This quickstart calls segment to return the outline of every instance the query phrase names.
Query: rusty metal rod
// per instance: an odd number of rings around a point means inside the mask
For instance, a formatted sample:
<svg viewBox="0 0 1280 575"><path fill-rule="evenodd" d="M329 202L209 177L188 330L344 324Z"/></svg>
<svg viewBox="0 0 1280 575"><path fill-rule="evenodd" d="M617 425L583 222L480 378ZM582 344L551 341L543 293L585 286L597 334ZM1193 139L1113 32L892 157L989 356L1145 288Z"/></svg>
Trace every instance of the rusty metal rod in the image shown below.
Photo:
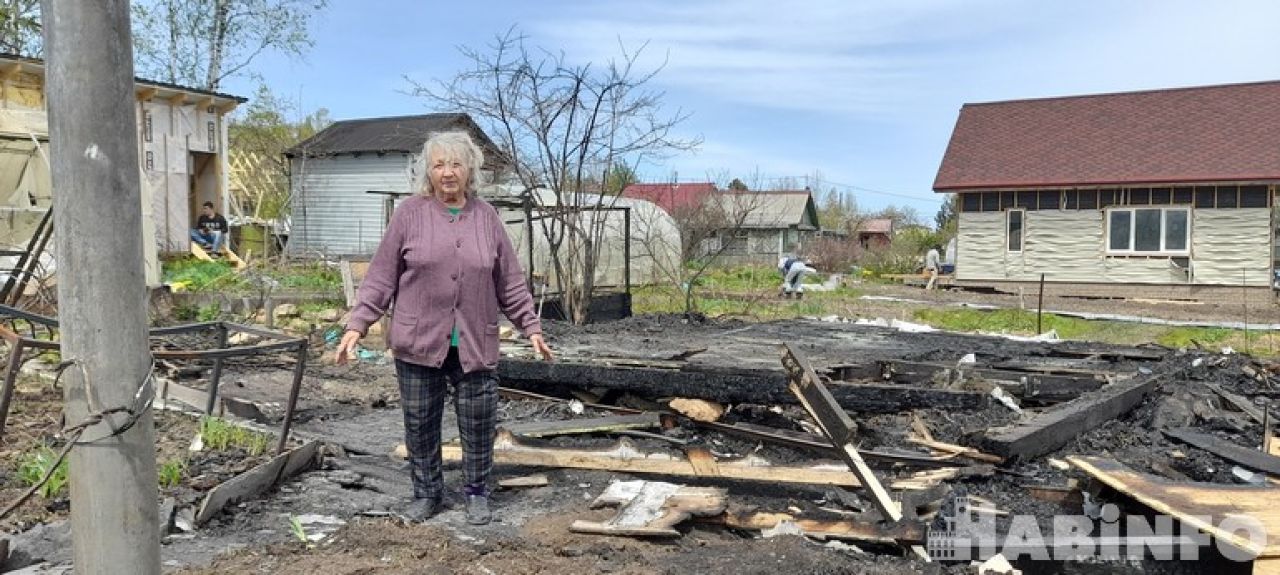
<svg viewBox="0 0 1280 575"><path fill-rule="evenodd" d="M10 353L3 383L3 388L0 392L0 438L3 438L7 421L7 417L16 385L17 376L22 363L21 359L24 346L21 340L10 344Z"/></svg>
<svg viewBox="0 0 1280 575"><path fill-rule="evenodd" d="M293 417L296 407L306 363L308 347L304 340L298 345L297 360L281 432L277 450L277 454L284 453L287 443Z"/></svg>

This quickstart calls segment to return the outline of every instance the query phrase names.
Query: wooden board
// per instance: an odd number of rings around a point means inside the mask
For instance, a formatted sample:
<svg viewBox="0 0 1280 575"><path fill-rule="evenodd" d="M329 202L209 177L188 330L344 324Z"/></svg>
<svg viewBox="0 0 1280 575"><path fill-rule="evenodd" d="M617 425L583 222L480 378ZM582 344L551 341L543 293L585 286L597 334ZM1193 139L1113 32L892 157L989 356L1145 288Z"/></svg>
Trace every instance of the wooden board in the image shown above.
<svg viewBox="0 0 1280 575"><path fill-rule="evenodd" d="M1137 472L1113 460L1097 457L1072 456L1067 458L1068 462L1115 490L1133 498L1159 513L1168 514L1187 524L1202 530L1218 540L1263 558L1280 558L1280 487L1235 485L1194 482L1176 482L1149 474ZM1247 538L1218 528L1218 524L1225 518L1234 515L1244 515L1260 522L1268 535L1266 545L1256 545Z"/></svg>
<svg viewBox="0 0 1280 575"><path fill-rule="evenodd" d="M1280 476L1280 458L1264 452L1239 446L1208 434L1196 432L1184 428L1162 431L1165 435L1171 438L1204 450L1223 458L1253 470L1262 471L1273 475Z"/></svg>
<svg viewBox="0 0 1280 575"><path fill-rule="evenodd" d="M894 524L884 524L867 521L849 520L826 520L801 518L788 513L748 512L729 511L723 515L695 520L698 522L722 525L731 528L745 530L758 530L773 529L783 521L789 521L796 524L807 536L819 539L833 539L892 544L919 544L925 541L926 528L921 522L905 521Z"/></svg>
<svg viewBox="0 0 1280 575"><path fill-rule="evenodd" d="M789 345L783 345L782 362L790 380L790 388L833 445L868 492L878 511L889 521L899 521L902 517L901 507L891 497L858 452L855 443L856 426L845 411L841 408L819 380L810 365L793 351Z"/></svg>
<svg viewBox="0 0 1280 575"><path fill-rule="evenodd" d="M989 432L983 442L984 451L1009 459L1029 460L1054 451L1067 444L1079 435L1095 428L1133 409L1170 374L1158 371L1151 374L1138 376L1131 380L1114 384L1066 403L1060 404L1027 421L1001 431Z"/></svg>
<svg viewBox="0 0 1280 575"><path fill-rule="evenodd" d="M500 430L495 440L494 464L562 468L596 469L620 472L691 477L709 477L778 483L793 483L855 487L861 486L858 480L844 465L831 464L800 467L774 465L758 457L752 456L735 460L717 460L705 450L690 450L685 458L663 453L648 453L638 450L633 443L624 438L611 447L592 449L573 449L531 446L522 442L509 432ZM442 447L443 460L447 462L462 461L462 447L457 444L447 444Z"/></svg>
<svg viewBox="0 0 1280 575"><path fill-rule="evenodd" d="M246 267L246 263L233 252L223 245L221 254L224 259L233 265L235 269L239 270ZM199 260L208 261L216 261L204 249L195 242L190 242L190 253Z"/></svg>
<svg viewBox="0 0 1280 575"><path fill-rule="evenodd" d="M277 456L215 487L207 493L200 505L195 517L195 524L200 525L208 521L226 506L264 493L280 483L316 465L319 460L318 449L321 442L313 441Z"/></svg>
<svg viewBox="0 0 1280 575"><path fill-rule="evenodd" d="M604 522L574 521L569 528L572 532L612 535L677 537L681 534L674 526L693 517L717 516L723 513L727 507L727 490L722 488L692 487L661 482L641 481L621 481L610 484L604 493L591 504L593 508L612 506L619 507L618 513Z"/></svg>

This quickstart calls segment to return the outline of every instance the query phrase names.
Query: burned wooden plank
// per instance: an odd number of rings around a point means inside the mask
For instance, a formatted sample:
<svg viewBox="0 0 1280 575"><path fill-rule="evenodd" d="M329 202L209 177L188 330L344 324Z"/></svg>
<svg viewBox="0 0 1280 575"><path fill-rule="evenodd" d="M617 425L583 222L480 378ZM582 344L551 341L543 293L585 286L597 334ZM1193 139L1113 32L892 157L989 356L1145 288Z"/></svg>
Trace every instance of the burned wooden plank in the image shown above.
<svg viewBox="0 0 1280 575"><path fill-rule="evenodd" d="M790 346L783 344L782 363L788 374L791 390L801 402L869 493L878 511L889 521L899 521L902 517L901 509L892 499L858 452L854 443L856 426L849 416L837 403L817 377L812 368L804 359L797 356Z"/></svg>
<svg viewBox="0 0 1280 575"><path fill-rule="evenodd" d="M831 520L809 519L786 513L754 512L732 510L720 516L694 519L699 523L722 525L730 528L744 530L762 530L775 528L781 522L788 521L797 525L807 536L823 539L835 539L888 544L920 544L925 541L926 528L923 523L915 521L904 521L893 524L854 520Z"/></svg>
<svg viewBox="0 0 1280 575"><path fill-rule="evenodd" d="M1045 404L1067 401L1106 385L1107 381L1103 375L1060 375L970 366L959 368L967 378L976 378L1001 387L1011 394L1024 400ZM931 383L955 377L958 366L934 363L898 361L881 361L880 366L882 379L898 383L916 385Z"/></svg>
<svg viewBox="0 0 1280 575"><path fill-rule="evenodd" d="M213 517L226 506L264 493L280 483L317 464L319 460L318 450L320 443L315 440L302 446L279 455L215 487L207 493L200 505L195 517L195 525L201 525Z"/></svg>
<svg viewBox="0 0 1280 575"><path fill-rule="evenodd" d="M535 446L521 441L509 432L500 430L495 440L494 464L560 468L594 469L621 472L691 477L712 477L740 480L856 487L860 485L858 479L843 466L831 465L818 465L803 467L774 465L758 457L752 456L735 460L717 460L704 450L691 450L687 457L683 458L665 453L645 453L624 438L609 448L575 449ZM442 446L443 461L456 462L462 460L462 447L456 443Z"/></svg>
<svg viewBox="0 0 1280 575"><path fill-rule="evenodd" d="M1113 384L1100 390L1054 407L1029 420L1000 431L988 432L982 443L984 451L1009 459L1027 460L1055 451L1070 442L1077 436L1133 409L1165 378L1171 376L1171 367L1160 371L1138 376L1130 380Z"/></svg>
<svg viewBox="0 0 1280 575"><path fill-rule="evenodd" d="M1211 435L1197 432L1184 428L1170 430L1163 430L1164 435L1176 440L1209 452L1228 460L1248 468L1280 476L1280 458L1261 451L1244 448Z"/></svg>
<svg viewBox="0 0 1280 575"><path fill-rule="evenodd" d="M561 361L551 362L506 358L499 364L498 373L505 387L534 391L565 390L582 387L595 387L632 393L649 398L670 397L691 397L728 404L749 403L769 405L799 403L788 390L786 374L780 370L752 369L732 369L690 364L669 368L608 365L594 363ZM857 384L837 383L829 386L830 392L842 409L856 412L891 413L913 409L929 408L959 410L981 410L990 404L990 397L978 391L951 390L891 384Z"/></svg>
<svg viewBox="0 0 1280 575"><path fill-rule="evenodd" d="M733 424L713 423L698 423L699 426L739 436L812 451L832 457L838 457L835 447L829 442L807 433L792 431L743 422L738 422ZM963 467L969 464L954 458L938 458L920 454L890 452L860 449L859 452L865 460L910 466L938 468L943 467Z"/></svg>
<svg viewBox="0 0 1280 575"><path fill-rule="evenodd" d="M1267 417L1264 409L1254 404L1248 399L1244 397L1226 390L1218 385L1210 383L1205 383L1207 387L1228 402L1260 424L1265 425Z"/></svg>

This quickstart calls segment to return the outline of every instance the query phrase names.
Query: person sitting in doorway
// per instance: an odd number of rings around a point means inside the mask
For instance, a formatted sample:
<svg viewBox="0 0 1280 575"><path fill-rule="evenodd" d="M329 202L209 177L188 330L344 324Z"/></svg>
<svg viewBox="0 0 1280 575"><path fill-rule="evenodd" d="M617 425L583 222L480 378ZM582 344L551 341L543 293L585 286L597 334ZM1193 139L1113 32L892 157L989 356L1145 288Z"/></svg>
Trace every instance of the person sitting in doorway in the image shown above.
<svg viewBox="0 0 1280 575"><path fill-rule="evenodd" d="M220 254L225 242L229 229L227 221L222 215L217 213L212 202L207 201L202 204L201 214L198 218L196 228L190 231L190 239L215 258Z"/></svg>
<svg viewBox="0 0 1280 575"><path fill-rule="evenodd" d="M794 293L796 299L803 299L803 275L818 271L810 266L809 261L789 256L782 256L779 263L779 270L783 277L781 292L781 297L790 299Z"/></svg>

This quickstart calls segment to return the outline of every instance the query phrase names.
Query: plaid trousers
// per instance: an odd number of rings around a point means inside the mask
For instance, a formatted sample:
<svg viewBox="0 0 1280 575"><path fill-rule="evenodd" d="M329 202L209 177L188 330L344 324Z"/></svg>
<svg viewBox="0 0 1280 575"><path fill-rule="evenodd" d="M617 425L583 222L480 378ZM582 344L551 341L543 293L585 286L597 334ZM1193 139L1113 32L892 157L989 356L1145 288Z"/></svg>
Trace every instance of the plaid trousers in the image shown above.
<svg viewBox="0 0 1280 575"><path fill-rule="evenodd" d="M463 452L463 471L466 482L465 491L470 494L487 494L487 482L492 468L498 399L498 379L493 371L462 372L456 348L451 348L442 367L436 368L396 360L395 364L403 411L406 442L411 465L411 475L415 498L440 498L443 494L441 431L444 402L449 386L454 387L454 405Z"/></svg>

